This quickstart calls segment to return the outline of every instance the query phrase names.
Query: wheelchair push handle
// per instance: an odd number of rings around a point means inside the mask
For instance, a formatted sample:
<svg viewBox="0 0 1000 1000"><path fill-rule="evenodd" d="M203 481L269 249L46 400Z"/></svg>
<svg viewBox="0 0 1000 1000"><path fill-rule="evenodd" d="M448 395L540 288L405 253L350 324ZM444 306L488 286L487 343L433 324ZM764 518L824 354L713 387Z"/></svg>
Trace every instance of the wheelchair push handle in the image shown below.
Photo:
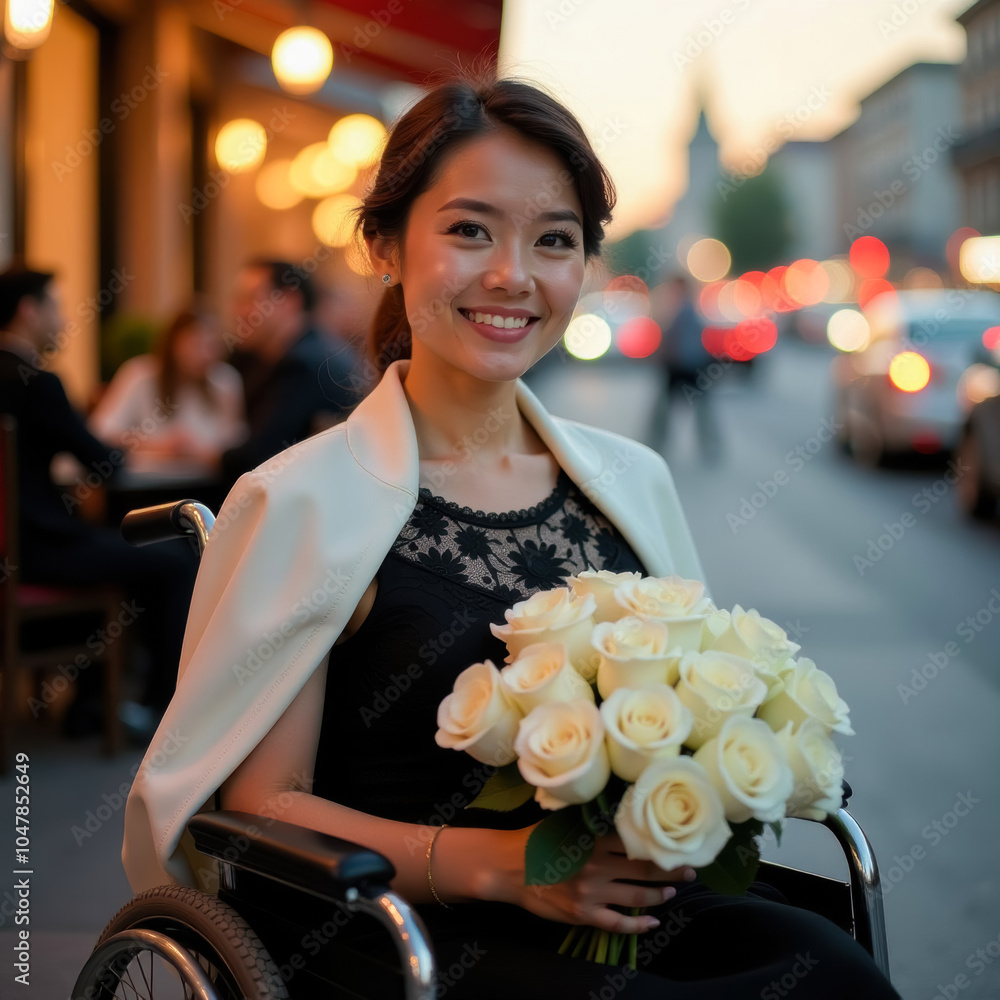
<svg viewBox="0 0 1000 1000"><path fill-rule="evenodd" d="M208 507L193 500L181 500L133 510L127 513L121 523L121 534L131 545L143 546L185 536L194 536L198 542L199 550L203 552L215 519Z"/></svg>

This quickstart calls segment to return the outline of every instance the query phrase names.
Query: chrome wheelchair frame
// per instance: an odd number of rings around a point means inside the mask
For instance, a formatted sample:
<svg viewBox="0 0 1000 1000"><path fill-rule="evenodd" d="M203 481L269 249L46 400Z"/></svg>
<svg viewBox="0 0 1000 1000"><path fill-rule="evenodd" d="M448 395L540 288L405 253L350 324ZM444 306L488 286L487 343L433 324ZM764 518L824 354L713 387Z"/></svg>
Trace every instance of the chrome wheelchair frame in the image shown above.
<svg viewBox="0 0 1000 1000"><path fill-rule="evenodd" d="M419 914L389 887L396 870L384 856L349 841L274 819L229 810L195 815L186 826L198 851L218 864L219 888L214 896L186 886L160 886L139 895L110 920L76 982L71 1000L109 1000L113 997L138 997L145 986L153 998L153 955L172 967L186 996L200 1000L268 1000L405 996L406 1000L429 1000L437 995L434 950ZM764 861L756 878L777 888L793 904L822 914L851 934L869 952L880 971L889 978L888 951L878 868L870 842L845 805L851 789L846 784L843 807L821 822L832 832L844 852L849 870L848 882ZM210 510L195 501L187 500L129 512L121 531L132 544L143 545L181 536L192 537L203 552L215 519ZM390 934L399 961L395 968L337 941L336 930L358 914L373 920ZM321 938L328 954L311 968L301 951L319 954ZM149 955L150 975L142 967L143 955ZM301 932L312 922L314 939ZM314 929L334 925L328 936Z"/></svg>

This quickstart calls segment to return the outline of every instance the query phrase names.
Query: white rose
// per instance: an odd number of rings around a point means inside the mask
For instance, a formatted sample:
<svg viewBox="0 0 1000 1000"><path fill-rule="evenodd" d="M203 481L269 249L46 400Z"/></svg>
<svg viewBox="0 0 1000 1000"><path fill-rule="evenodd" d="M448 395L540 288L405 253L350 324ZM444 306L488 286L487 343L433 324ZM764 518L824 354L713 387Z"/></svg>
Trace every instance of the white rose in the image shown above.
<svg viewBox="0 0 1000 1000"><path fill-rule="evenodd" d="M731 829L725 820L722 803L704 768L690 757L681 756L653 761L627 790L615 815L615 825L630 859L653 860L661 869L670 870L683 865L699 867L711 864L731 835Z"/></svg>
<svg viewBox="0 0 1000 1000"><path fill-rule="evenodd" d="M465 751L478 761L495 766L502 766L514 760L513 748L522 714L501 683L500 673L490 660L472 665L461 672L456 679L451 693L442 700L437 713L438 729L435 736L436 743L442 747Z"/></svg>
<svg viewBox="0 0 1000 1000"><path fill-rule="evenodd" d="M615 598L614 592L617 587L630 580L638 581L642 576L637 572L626 572L618 573L606 570L587 570L567 579L567 583L577 596L584 597L589 594L595 598L596 604L594 619L597 623L616 620L624 615L625 611Z"/></svg>
<svg viewBox="0 0 1000 1000"><path fill-rule="evenodd" d="M627 614L666 622L670 630L671 649L678 648L684 651L700 649L703 625L708 614L716 609L704 593L704 584L699 581L685 579L674 575L666 577L646 577L636 581L627 581L615 589L615 598Z"/></svg>
<svg viewBox="0 0 1000 1000"><path fill-rule="evenodd" d="M795 730L806 718L815 718L821 723L828 734L833 730L849 736L854 734L849 718L849 706L839 697L834 680L809 658L801 658L794 663L794 668L783 673L780 686L761 706L757 714L776 731L782 729L787 721L791 721Z"/></svg>
<svg viewBox="0 0 1000 1000"><path fill-rule="evenodd" d="M685 653L680 661L679 678L676 688L679 698L694 714L694 726L685 744L696 751L708 740L718 735L726 719L732 715L752 716L767 694L767 686L756 674L750 661L732 654L712 651Z"/></svg>
<svg viewBox="0 0 1000 1000"><path fill-rule="evenodd" d="M525 715L537 706L548 701L567 701L580 697L595 702L593 690L574 668L567 657L565 648L559 643L537 643L525 647L515 659L500 671L501 680L507 692Z"/></svg>
<svg viewBox="0 0 1000 1000"><path fill-rule="evenodd" d="M694 754L694 759L703 765L720 795L727 821L738 824L754 817L763 822L777 822L785 816L787 801L793 790L793 775L783 746L768 725L763 720L732 715L725 722L718 736L704 743Z"/></svg>
<svg viewBox="0 0 1000 1000"><path fill-rule="evenodd" d="M709 635L706 639L706 647L742 656L752 661L759 660L766 665L778 665L800 650L800 645L789 640L786 632L774 622L761 616L755 609L744 611L739 605L735 605L731 613L719 612L711 616L707 622ZM724 624L723 628L716 632L719 626Z"/></svg>
<svg viewBox="0 0 1000 1000"><path fill-rule="evenodd" d="M653 683L635 689L617 688L599 707L604 724L610 763L613 772L626 781L634 782L645 767L656 758L679 756L681 745L689 734L693 721L690 711L680 702L673 688L666 684Z"/></svg>
<svg viewBox="0 0 1000 1000"><path fill-rule="evenodd" d="M594 621L593 616L597 601L592 595L576 596L567 586L537 593L505 611L506 624L501 626L490 624L492 634L506 643L508 651L507 663L512 662L526 646L537 643L563 643L573 665L587 681L591 681L596 671L597 662L589 640Z"/></svg>
<svg viewBox="0 0 1000 1000"><path fill-rule="evenodd" d="M521 722L515 742L519 769L525 780L536 788L535 799L543 809L557 810L569 804L589 802L604 790L611 773L600 712L591 700L575 699L567 702L546 702L533 709Z"/></svg>
<svg viewBox="0 0 1000 1000"><path fill-rule="evenodd" d="M648 620L632 616L626 616L614 622L603 622L593 627L591 639L592 645L598 656L598 665L596 675L598 689L604 699L620 686L634 688L649 683L662 683L671 684L676 683L679 657L668 652L671 645L669 627L661 621Z"/></svg>
<svg viewBox="0 0 1000 1000"><path fill-rule="evenodd" d="M820 723L813 719L805 719L795 732L790 721L775 735L786 751L793 776L793 790L787 805L788 815L821 820L829 813L836 813L842 801L844 771L841 754Z"/></svg>

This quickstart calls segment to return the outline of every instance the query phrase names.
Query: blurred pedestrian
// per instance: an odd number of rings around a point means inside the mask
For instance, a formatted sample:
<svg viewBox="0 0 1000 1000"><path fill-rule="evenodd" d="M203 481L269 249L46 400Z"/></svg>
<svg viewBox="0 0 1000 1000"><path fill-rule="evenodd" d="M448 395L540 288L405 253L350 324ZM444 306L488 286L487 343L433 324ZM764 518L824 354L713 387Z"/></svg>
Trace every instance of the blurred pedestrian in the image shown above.
<svg viewBox="0 0 1000 1000"><path fill-rule="evenodd" d="M243 442L246 436L242 379L236 369L222 361L223 343L216 319L200 306L192 305L177 313L161 334L154 353L133 357L121 365L87 423L98 438L126 451L130 467L156 467L166 461L176 460L210 469L218 466L222 452Z"/></svg>
<svg viewBox="0 0 1000 1000"><path fill-rule="evenodd" d="M95 525L77 515L82 500L76 491L61 488L51 480L50 465L55 454L70 451L87 469L89 482L94 473L107 482L122 466L123 454L94 437L71 405L59 378L46 367L65 323L53 274L14 267L0 274L0 410L17 418L17 476L20 519L20 576L24 583L77 586L118 583L128 604L133 602L140 631L144 634L151 663L142 702L149 711L138 714L138 728L150 733L173 693L188 608L197 568L197 556L185 541L139 550L125 542L116 527ZM64 730L82 736L100 728L101 714L97 675L90 669L78 675L76 696L64 720Z"/></svg>
<svg viewBox="0 0 1000 1000"><path fill-rule="evenodd" d="M672 422L671 410L677 404L690 406L693 411L699 452L708 462L718 459L721 448L721 439L709 396L710 380L704 372L713 359L703 343L704 323L695 303L689 279L680 273L671 279L667 288L664 317L657 317L663 336L657 357L663 369L664 389L657 396L652 415L650 439L652 446L668 446Z"/></svg>
<svg viewBox="0 0 1000 1000"><path fill-rule="evenodd" d="M249 261L239 272L235 299L236 345L230 360L243 379L249 436L243 443L222 453L221 471L229 483L287 447L345 416L361 397L354 387L355 356L346 343L336 343L322 335L312 321L317 295L306 271L285 261L260 258Z"/></svg>

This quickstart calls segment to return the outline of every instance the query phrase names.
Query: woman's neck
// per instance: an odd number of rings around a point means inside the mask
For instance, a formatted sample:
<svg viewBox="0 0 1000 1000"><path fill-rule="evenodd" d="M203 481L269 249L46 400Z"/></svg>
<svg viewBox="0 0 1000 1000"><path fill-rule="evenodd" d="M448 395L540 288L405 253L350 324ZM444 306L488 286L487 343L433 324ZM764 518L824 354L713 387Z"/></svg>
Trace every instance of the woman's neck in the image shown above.
<svg viewBox="0 0 1000 1000"><path fill-rule="evenodd" d="M508 465L512 456L539 453L547 450L532 427L519 412L516 400L516 384L512 381L483 381L453 368L412 362L402 383L413 418L421 461L429 462L450 460L456 462L471 461L480 468L499 471Z"/></svg>

